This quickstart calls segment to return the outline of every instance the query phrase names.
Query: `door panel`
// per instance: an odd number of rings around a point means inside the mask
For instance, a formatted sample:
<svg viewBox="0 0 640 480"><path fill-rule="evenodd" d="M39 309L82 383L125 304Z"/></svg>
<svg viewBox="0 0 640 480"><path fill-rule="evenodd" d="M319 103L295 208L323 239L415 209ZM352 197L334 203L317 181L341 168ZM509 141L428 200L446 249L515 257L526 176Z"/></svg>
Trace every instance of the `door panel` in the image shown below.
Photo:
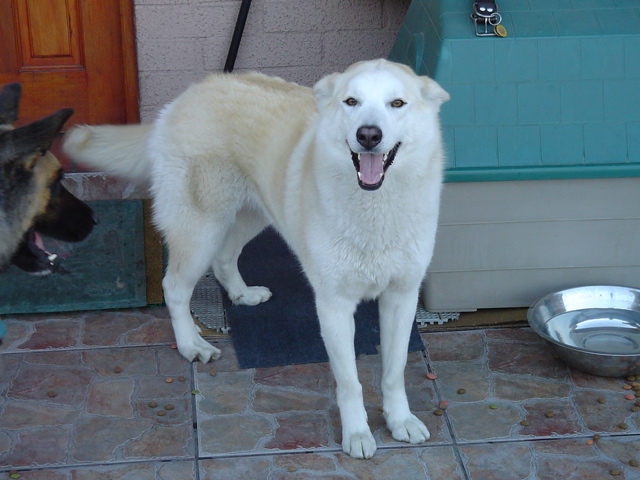
<svg viewBox="0 0 640 480"><path fill-rule="evenodd" d="M0 4L0 85L16 81L22 82L23 88L19 125L28 123L61 108L72 107L76 113L68 123L115 124L139 122L138 94L132 0L2 0Z"/></svg>
<svg viewBox="0 0 640 480"><path fill-rule="evenodd" d="M80 19L76 0L48 0L44 2L36 0L15 0L15 4L20 36L19 38L23 70L36 69L34 70L67 68L77 69L82 67L80 35Z"/></svg>

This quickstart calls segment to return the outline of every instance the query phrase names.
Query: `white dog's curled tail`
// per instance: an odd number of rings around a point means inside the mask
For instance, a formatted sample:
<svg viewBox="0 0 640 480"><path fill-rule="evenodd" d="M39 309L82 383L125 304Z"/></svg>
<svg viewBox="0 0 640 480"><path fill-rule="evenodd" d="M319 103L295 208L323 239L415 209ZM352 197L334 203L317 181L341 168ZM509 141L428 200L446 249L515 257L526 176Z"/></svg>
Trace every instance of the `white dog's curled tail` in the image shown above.
<svg viewBox="0 0 640 480"><path fill-rule="evenodd" d="M114 126L110 125L96 126L81 125L73 128L65 136L63 147L64 153L79 164L98 169L107 173L134 180L149 180L151 172L149 157L147 151L148 142L153 126L149 125L124 125Z"/></svg>

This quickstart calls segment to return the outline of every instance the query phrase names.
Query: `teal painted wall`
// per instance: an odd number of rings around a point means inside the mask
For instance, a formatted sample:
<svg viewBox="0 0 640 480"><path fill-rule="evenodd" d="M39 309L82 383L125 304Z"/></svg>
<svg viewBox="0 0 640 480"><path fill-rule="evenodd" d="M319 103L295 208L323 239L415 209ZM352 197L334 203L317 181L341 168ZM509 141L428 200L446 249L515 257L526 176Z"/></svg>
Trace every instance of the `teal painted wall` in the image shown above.
<svg viewBox="0 0 640 480"><path fill-rule="evenodd" d="M465 0L413 0L389 58L410 65L419 73L434 77L451 95L451 101L442 107L441 119L449 160L446 179L454 181L640 176L640 1L629 0L496 0L508 33L508 37L477 37L471 14L472 2Z"/></svg>

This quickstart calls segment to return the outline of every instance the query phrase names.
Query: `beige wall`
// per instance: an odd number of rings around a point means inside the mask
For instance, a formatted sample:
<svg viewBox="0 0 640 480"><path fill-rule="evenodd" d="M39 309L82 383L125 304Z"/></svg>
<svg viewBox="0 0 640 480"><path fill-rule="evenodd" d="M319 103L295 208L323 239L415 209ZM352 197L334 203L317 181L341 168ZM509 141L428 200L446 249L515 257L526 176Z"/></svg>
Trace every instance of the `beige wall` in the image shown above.
<svg viewBox="0 0 640 480"><path fill-rule="evenodd" d="M234 71L254 69L310 86L326 74L341 70L357 61L388 56L411 0L253 0ZM241 0L135 0L141 119L146 123L153 121L159 109L178 95L190 84L210 73L223 71ZM65 184L73 193L86 200L125 199L148 198L147 186L97 173L67 174Z"/></svg>
<svg viewBox="0 0 640 480"><path fill-rule="evenodd" d="M387 56L411 0L253 0L234 71L254 69L310 86L325 74L340 70L356 61ZM135 0L141 115L144 122L152 121L161 106L172 99L191 83L200 79L210 72L223 71L241 0Z"/></svg>

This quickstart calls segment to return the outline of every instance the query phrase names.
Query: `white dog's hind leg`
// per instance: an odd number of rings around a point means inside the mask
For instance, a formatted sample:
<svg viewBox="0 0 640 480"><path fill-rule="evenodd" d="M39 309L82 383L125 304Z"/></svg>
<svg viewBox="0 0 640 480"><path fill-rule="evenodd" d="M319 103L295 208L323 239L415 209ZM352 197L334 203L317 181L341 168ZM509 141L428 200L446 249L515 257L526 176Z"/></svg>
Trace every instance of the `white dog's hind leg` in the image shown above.
<svg viewBox="0 0 640 480"><path fill-rule="evenodd" d="M355 302L341 301L336 298L323 298L317 297L316 301L322 336L328 355L337 386L336 394L342 425L342 446L344 452L355 458L371 458L376 450L376 443L367 423L367 415L364 407L362 389L358 379L355 357L354 341L355 327L353 316L356 306Z"/></svg>
<svg viewBox="0 0 640 480"><path fill-rule="evenodd" d="M207 271L216 242L210 242L210 237L205 235L198 235L190 231L191 235L182 235L172 240L171 235L166 236L169 252L169 259L167 271L162 283L165 296L165 300L170 313L177 346L179 351L183 357L190 361L197 359L205 363L212 359L218 359L221 352L201 337L199 327L194 323L190 310L190 301L195 286L199 280Z"/></svg>
<svg viewBox="0 0 640 480"><path fill-rule="evenodd" d="M418 294L417 288L408 292L388 291L384 292L379 299L381 346L383 369L381 386L383 395L383 411L389 428L394 439L413 443L420 443L429 439L430 435L424 423L410 412L405 388L404 377L410 333L414 321Z"/></svg>
<svg viewBox="0 0 640 480"><path fill-rule="evenodd" d="M227 235L223 246L215 255L212 265L216 278L224 287L233 303L237 305L256 305L267 301L271 296L271 292L268 288L260 286L247 286L238 269L238 259L244 246L248 242L264 229L269 224L262 214L245 208L238 212L235 222L230 229Z"/></svg>

